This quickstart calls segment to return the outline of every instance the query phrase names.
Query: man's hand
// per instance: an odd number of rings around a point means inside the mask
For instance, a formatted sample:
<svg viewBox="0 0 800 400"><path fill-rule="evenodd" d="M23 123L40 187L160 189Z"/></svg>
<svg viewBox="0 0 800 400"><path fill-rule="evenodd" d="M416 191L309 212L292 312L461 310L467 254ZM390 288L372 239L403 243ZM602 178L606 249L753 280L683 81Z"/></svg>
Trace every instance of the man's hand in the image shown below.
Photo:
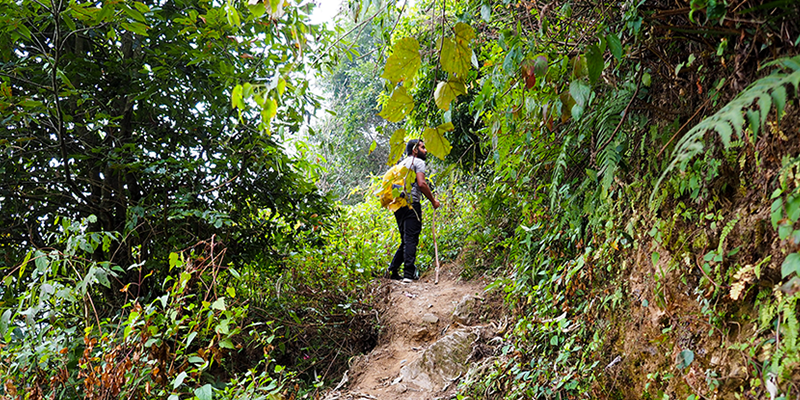
<svg viewBox="0 0 800 400"><path fill-rule="evenodd" d="M433 208L436 209L440 207L440 203L439 201L434 199L432 202Z"/></svg>

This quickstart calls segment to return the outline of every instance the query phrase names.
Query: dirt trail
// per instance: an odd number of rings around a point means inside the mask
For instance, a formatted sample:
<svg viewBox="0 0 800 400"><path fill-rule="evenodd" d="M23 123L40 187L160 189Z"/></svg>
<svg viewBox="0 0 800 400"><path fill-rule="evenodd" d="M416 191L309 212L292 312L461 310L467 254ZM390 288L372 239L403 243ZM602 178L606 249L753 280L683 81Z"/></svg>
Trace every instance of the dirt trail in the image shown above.
<svg viewBox="0 0 800 400"><path fill-rule="evenodd" d="M434 271L430 271L417 281L406 284L384 278L381 283L382 289L386 294L381 307L380 323L383 328L376 348L370 353L353 359L344 384L339 389L328 392L324 399L329 400L348 400L369 399L392 400L429 400L443 397L453 389L452 385L445 390L426 390L411 379L403 379L400 369L416 360L438 339L463 326L453 320L453 313L456 305L469 295L482 299L486 282L480 279L467 282L460 280L457 267L450 265L442 268L438 285L434 283Z"/></svg>

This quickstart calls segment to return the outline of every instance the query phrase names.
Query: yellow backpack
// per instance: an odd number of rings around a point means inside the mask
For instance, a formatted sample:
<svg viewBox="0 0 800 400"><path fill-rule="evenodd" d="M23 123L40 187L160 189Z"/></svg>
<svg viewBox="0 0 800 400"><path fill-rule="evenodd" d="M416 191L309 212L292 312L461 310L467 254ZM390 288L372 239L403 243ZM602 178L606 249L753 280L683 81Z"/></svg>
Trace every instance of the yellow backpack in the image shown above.
<svg viewBox="0 0 800 400"><path fill-rule="evenodd" d="M416 181L416 175L401 163L398 163L387 171L383 176L381 180L380 185L374 193L380 200L382 207L386 208L393 212L397 211L401 207L410 207L410 201L406 200L410 197L411 186Z"/></svg>

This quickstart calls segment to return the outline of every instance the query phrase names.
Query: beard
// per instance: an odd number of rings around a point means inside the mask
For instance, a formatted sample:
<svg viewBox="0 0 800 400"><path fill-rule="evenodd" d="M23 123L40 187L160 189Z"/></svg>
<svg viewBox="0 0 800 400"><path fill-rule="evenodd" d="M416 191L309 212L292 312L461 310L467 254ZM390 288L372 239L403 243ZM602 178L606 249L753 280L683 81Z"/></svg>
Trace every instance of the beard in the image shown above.
<svg viewBox="0 0 800 400"><path fill-rule="evenodd" d="M426 161L427 155L427 153L419 153L417 156L417 158L422 159L420 160Z"/></svg>

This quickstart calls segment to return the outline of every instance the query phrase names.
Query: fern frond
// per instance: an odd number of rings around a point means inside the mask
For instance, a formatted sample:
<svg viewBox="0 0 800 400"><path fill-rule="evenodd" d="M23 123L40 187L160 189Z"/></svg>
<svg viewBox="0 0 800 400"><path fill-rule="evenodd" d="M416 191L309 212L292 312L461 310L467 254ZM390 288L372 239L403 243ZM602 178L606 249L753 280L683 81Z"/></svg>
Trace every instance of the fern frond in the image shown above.
<svg viewBox="0 0 800 400"><path fill-rule="evenodd" d="M619 143L624 145L621 147L626 147L623 140L626 134L623 129L617 130L618 125L622 119L622 114L629 103L634 94L633 88L628 88L614 92L610 97L612 99L605 103L599 111L594 125L598 135L597 143L605 146L601 148L597 156L596 163L598 166L598 174L601 175L601 185L604 194L608 191L612 183L620 162L623 156L619 150ZM616 137L610 137L616 133Z"/></svg>
<svg viewBox="0 0 800 400"><path fill-rule="evenodd" d="M788 96L786 86L794 88L794 96L797 96L800 84L800 56L795 56L774 61L764 66L779 66L789 72L777 71L768 76L757 80L721 109L695 126L678 142L674 151L672 160L659 179L651 195L651 201L664 178L672 171L677 168L684 170L689 161L694 157L705 150L704 137L707 132L712 131L717 133L726 149L730 147L731 138L735 135L743 139L744 115L753 133L753 142L755 142L759 128L765 124L768 115L774 104L779 120L783 113ZM755 102L758 107L752 107Z"/></svg>
<svg viewBox="0 0 800 400"><path fill-rule="evenodd" d="M567 167L566 163L567 159L567 153L571 147L572 135L567 135L561 147L561 150L557 158L554 166L553 177L550 186L550 197L551 207L554 207L557 201L562 179L563 179Z"/></svg>
<svg viewBox="0 0 800 400"><path fill-rule="evenodd" d="M739 222L739 218L734 218L725 225L722 230L717 250L718 254L722 254L724 246L724 242L729 234L732 232L735 225Z"/></svg>
<svg viewBox="0 0 800 400"><path fill-rule="evenodd" d="M778 311L777 304L770 302L766 302L761 305L758 312L759 314L759 329L765 329L770 327L774 319L777 315Z"/></svg>
<svg viewBox="0 0 800 400"><path fill-rule="evenodd" d="M784 322L786 328L783 332L784 336L782 340L782 344L786 349L789 352L796 355L798 348L798 336L800 336L800 326L798 323L797 314L797 299L796 297L785 302L787 303L782 307Z"/></svg>

